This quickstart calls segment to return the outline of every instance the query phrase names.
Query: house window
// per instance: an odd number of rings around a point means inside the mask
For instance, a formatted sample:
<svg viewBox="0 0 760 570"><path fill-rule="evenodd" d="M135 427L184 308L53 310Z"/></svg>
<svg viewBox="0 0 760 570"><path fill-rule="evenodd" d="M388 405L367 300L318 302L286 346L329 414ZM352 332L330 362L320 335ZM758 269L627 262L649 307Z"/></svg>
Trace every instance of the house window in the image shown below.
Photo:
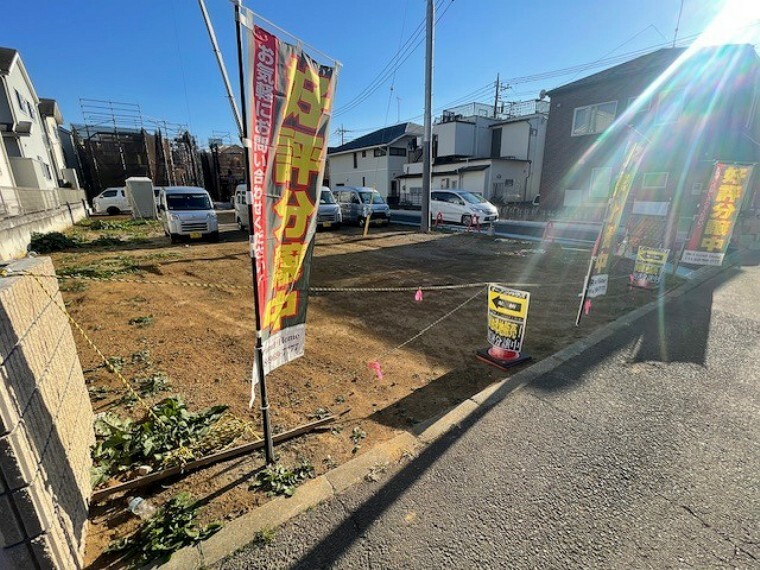
<svg viewBox="0 0 760 570"><path fill-rule="evenodd" d="M387 152L386 148L380 147L374 149L374 157L381 157L386 156Z"/></svg>
<svg viewBox="0 0 760 570"><path fill-rule="evenodd" d="M25 114L28 114L28 111L25 99L22 96L18 90L15 90L15 93L20 110Z"/></svg>
<svg viewBox="0 0 760 570"><path fill-rule="evenodd" d="M31 103L27 102L28 109L28 113L29 115L32 119L36 119L36 117L33 105Z"/></svg>
<svg viewBox="0 0 760 570"><path fill-rule="evenodd" d="M407 152L406 148L391 147L390 149L389 147L389 154L392 156L406 156Z"/></svg>
<svg viewBox="0 0 760 570"><path fill-rule="evenodd" d="M363 151L362 152L362 158L366 158L366 150L365 150Z"/></svg>
<svg viewBox="0 0 760 570"><path fill-rule="evenodd" d="M501 152L501 145L502 131L501 127L496 129L492 129L491 136L491 157L496 158L500 156Z"/></svg>
<svg viewBox="0 0 760 570"><path fill-rule="evenodd" d="M617 105L617 101L612 101L583 107L579 107L574 110L573 124L572 129L572 136L577 136L601 133L611 125L615 117Z"/></svg>
<svg viewBox="0 0 760 570"><path fill-rule="evenodd" d="M685 101L685 93L683 89L672 91L661 93L658 98L657 106L656 121L658 125L673 123L678 121L682 113Z"/></svg>
<svg viewBox="0 0 760 570"><path fill-rule="evenodd" d="M660 192L666 190L669 174L668 172L648 172L644 174L642 182L642 190Z"/></svg>
<svg viewBox="0 0 760 570"><path fill-rule="evenodd" d="M505 179L504 185L506 186L504 187L513 187L514 185L514 179Z"/></svg>
<svg viewBox="0 0 760 570"><path fill-rule="evenodd" d="M693 184L691 191L691 195L694 196L700 196L702 193L703 188L703 184L698 182L697 182Z"/></svg>
<svg viewBox="0 0 760 570"><path fill-rule="evenodd" d="M652 97L648 98L645 100L639 98L642 96L634 96L628 98L628 108L636 104L636 107L632 110L634 114L646 113L650 111L652 107Z"/></svg>
<svg viewBox="0 0 760 570"><path fill-rule="evenodd" d="M48 164L44 162L41 156L37 157L43 168L43 172L46 179L51 180L52 178L52 174L50 168Z"/></svg>
<svg viewBox="0 0 760 570"><path fill-rule="evenodd" d="M353 154L353 168L356 169L358 168L358 159L357 154L355 151Z"/></svg>
<svg viewBox="0 0 760 570"><path fill-rule="evenodd" d="M611 167L601 167L597 168L593 168L591 172L591 176L589 193L590 197L599 198L606 198L609 196L611 181L612 170Z"/></svg>
<svg viewBox="0 0 760 570"><path fill-rule="evenodd" d="M564 195L564 201L563 205L566 207L581 206L583 199L583 191L575 189L566 189Z"/></svg>
<svg viewBox="0 0 760 570"><path fill-rule="evenodd" d="M362 178L362 186L365 187L366 185L366 180L364 176Z"/></svg>

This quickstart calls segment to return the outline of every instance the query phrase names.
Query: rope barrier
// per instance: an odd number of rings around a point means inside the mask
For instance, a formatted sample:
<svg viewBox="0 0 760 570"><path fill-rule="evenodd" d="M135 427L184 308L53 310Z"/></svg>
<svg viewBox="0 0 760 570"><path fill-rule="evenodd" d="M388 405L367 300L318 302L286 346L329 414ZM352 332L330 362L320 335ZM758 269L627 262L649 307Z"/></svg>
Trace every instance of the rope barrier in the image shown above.
<svg viewBox="0 0 760 570"><path fill-rule="evenodd" d="M178 448L167 454L164 464L183 464L197 457L197 453L206 453L221 447L232 445L244 432L259 441L261 437L258 431L254 429L252 422L240 418L227 411L217 422L210 427L208 433L202 438L188 445L180 444ZM0 276L7 277L18 275L28 276L32 278L52 302L65 316L71 325L80 335L101 360L102 365L120 381L130 395L159 426L168 427L162 418L155 413L152 406L136 391L120 371L114 366L81 326L71 315L65 306L58 302L57 298L45 288L39 277L58 278L54 275L48 275L2 269Z"/></svg>
<svg viewBox="0 0 760 570"><path fill-rule="evenodd" d="M315 293L392 293L424 291L451 290L468 289L484 287L494 282L511 287L541 288L566 287L567 283L546 284L534 283L504 283L498 280L457 284L423 285L388 287L310 287L308 292ZM223 290L252 290L252 285L243 286L221 283L194 282L177 280L130 279L115 277L100 277L86 276L74 274L62 275L33 273L14 270L4 270L0 276L25 275L60 280L80 280L98 282L114 282L132 284L178 286ZM609 281L629 278L627 276L609 277Z"/></svg>

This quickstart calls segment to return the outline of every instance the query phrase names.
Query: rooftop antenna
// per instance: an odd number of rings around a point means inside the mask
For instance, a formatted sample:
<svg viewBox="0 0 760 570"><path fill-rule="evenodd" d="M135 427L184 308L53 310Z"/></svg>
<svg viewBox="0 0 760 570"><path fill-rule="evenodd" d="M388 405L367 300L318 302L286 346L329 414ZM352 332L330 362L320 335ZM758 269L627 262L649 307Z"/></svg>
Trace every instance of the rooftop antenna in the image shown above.
<svg viewBox="0 0 760 570"><path fill-rule="evenodd" d="M681 0L676 25L674 32L674 36L672 44L672 47L675 48L677 40L680 23L681 18L683 9L684 1L685 0Z"/></svg>

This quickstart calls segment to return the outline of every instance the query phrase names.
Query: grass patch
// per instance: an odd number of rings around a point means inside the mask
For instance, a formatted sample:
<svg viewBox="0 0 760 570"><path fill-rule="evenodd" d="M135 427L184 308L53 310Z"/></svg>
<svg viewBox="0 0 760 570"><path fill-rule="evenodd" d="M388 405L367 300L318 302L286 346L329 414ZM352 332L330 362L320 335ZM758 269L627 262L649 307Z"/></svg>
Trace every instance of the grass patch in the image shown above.
<svg viewBox="0 0 760 570"><path fill-rule="evenodd" d="M35 252L42 254L65 250L75 248L81 244L80 240L72 238L60 232L38 233L32 233L30 244L30 249Z"/></svg>
<svg viewBox="0 0 760 570"><path fill-rule="evenodd" d="M106 258L95 261L85 265L71 265L60 268L56 271L60 276L93 278L97 279L107 278L119 275L130 274L138 274L144 272L145 266L139 264L141 260L139 258L126 256L121 256L113 258Z"/></svg>
<svg viewBox="0 0 760 570"><path fill-rule="evenodd" d="M306 479L314 477L314 468L312 464L306 460L302 460L299 464L291 468L278 464L268 466L257 474L255 481L250 488L254 490L262 491L271 496L281 495L282 496L292 496L295 492L297 486Z"/></svg>
<svg viewBox="0 0 760 570"><path fill-rule="evenodd" d="M87 285L85 282L77 280L67 280L60 283L59 288L60 291L64 292L79 293L84 291L87 289Z"/></svg>
<svg viewBox="0 0 760 570"><path fill-rule="evenodd" d="M213 406L196 413L191 413L179 397L171 397L163 400L151 407L153 412L158 418L159 422L150 415L139 422L109 412L95 421L96 442L92 454L94 464L91 477L93 488L118 474L129 470L136 465L149 465L156 468L162 468L173 463L177 456L175 452L182 447L190 447L200 441L220 419L228 406Z"/></svg>
<svg viewBox="0 0 760 570"><path fill-rule="evenodd" d="M145 328L153 324L154 318L151 314L146 316L140 316L129 319L128 323L133 326L135 326L138 328Z"/></svg>
<svg viewBox="0 0 760 570"><path fill-rule="evenodd" d="M131 558L134 566L142 566L154 560L169 557L177 550L204 540L219 530L223 524L214 522L202 528L197 522L198 506L189 493L180 493L166 503L149 519L145 521L132 536L113 543L108 550L112 552L122 552L126 557Z"/></svg>

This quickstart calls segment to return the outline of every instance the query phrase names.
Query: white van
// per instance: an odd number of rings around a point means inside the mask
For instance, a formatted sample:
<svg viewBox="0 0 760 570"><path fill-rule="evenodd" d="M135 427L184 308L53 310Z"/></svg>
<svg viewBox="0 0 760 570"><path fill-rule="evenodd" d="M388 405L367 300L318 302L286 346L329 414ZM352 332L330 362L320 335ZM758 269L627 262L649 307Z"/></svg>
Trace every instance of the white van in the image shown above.
<svg viewBox="0 0 760 570"><path fill-rule="evenodd" d="M467 225L474 223L476 216L480 224L498 222L498 209L484 198L480 193L457 189L449 190L431 190L431 219L436 220L440 216L444 222L452 222Z"/></svg>
<svg viewBox="0 0 760 570"><path fill-rule="evenodd" d="M205 238L216 242L219 237L218 220L210 196L207 191L199 187L181 186L165 187L160 193L159 216L163 225L165 234L169 236L173 243L184 237L191 239L200 239Z"/></svg>
<svg viewBox="0 0 760 570"><path fill-rule="evenodd" d="M96 214L101 214L116 215L131 211L130 206L125 191L125 187L108 187L93 199L93 209Z"/></svg>
<svg viewBox="0 0 760 570"><path fill-rule="evenodd" d="M249 217L247 199L247 184L240 184L236 186L233 202L235 217L235 221L239 230L247 230Z"/></svg>

